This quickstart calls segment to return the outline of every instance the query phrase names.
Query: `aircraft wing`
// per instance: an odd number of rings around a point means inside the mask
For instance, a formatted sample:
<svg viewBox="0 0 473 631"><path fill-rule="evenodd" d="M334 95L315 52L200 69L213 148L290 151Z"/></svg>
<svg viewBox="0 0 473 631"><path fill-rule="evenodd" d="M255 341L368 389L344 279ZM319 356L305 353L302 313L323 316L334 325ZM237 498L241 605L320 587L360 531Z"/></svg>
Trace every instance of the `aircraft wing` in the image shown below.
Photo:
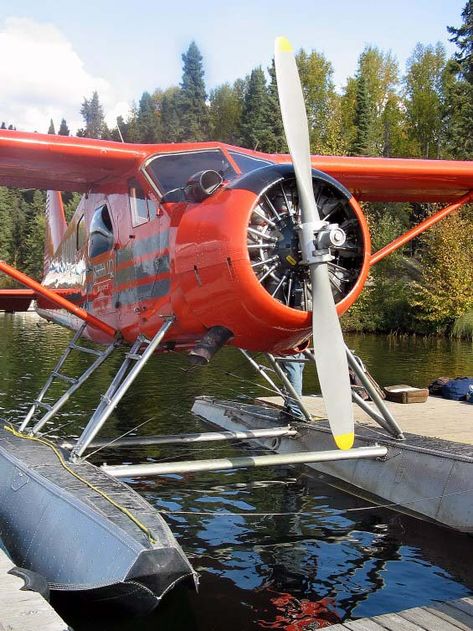
<svg viewBox="0 0 473 631"><path fill-rule="evenodd" d="M0 289L0 312L4 311L9 312L24 312L28 310L32 301L38 299L42 301L41 306L45 308L55 308L52 304L48 303L45 299L40 296L32 289L13 289ZM72 294L76 293L77 290L65 289L57 289L53 292L67 299Z"/></svg>
<svg viewBox="0 0 473 631"><path fill-rule="evenodd" d="M4 289L0 291L0 311L13 312L20 312L27 311L34 297L34 291L27 289Z"/></svg>
<svg viewBox="0 0 473 631"><path fill-rule="evenodd" d="M157 150L151 145L139 145L92 139L0 130L0 185L24 188L85 192L121 192L126 185L126 178L136 171L146 157ZM459 161L331 156L312 156L313 167L327 173L343 184L361 201L420 201L429 202L454 201L473 189L473 162ZM281 154L269 155L250 151L247 153L277 162L290 162L290 156ZM161 145L165 151L176 150L176 145ZM178 145L184 148L194 145Z"/></svg>
<svg viewBox="0 0 473 631"><path fill-rule="evenodd" d="M312 166L330 175L347 187L359 201L402 201L447 202L454 201L473 190L473 162L462 161L355 157L312 156Z"/></svg>
<svg viewBox="0 0 473 631"><path fill-rule="evenodd" d="M125 180L128 173L135 172L150 150L143 146L92 139L12 131L0 130L0 185L11 186L19 188L32 188L52 190L86 192L91 191L120 192L122 186L126 186Z"/></svg>

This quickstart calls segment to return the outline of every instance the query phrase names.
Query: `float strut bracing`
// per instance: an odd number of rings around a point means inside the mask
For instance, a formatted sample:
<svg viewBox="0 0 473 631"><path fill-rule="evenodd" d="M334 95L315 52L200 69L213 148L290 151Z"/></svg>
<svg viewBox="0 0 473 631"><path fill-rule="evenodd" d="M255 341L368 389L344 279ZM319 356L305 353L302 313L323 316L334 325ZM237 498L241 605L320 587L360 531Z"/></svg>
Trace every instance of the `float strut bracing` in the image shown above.
<svg viewBox="0 0 473 631"><path fill-rule="evenodd" d="M174 321L174 316L165 317L165 321L151 341L140 335L128 353L97 408L83 431L71 453L71 458L76 461L88 447L134 381L158 347L166 333ZM144 346L144 351L140 351ZM133 361L135 364L131 368Z"/></svg>

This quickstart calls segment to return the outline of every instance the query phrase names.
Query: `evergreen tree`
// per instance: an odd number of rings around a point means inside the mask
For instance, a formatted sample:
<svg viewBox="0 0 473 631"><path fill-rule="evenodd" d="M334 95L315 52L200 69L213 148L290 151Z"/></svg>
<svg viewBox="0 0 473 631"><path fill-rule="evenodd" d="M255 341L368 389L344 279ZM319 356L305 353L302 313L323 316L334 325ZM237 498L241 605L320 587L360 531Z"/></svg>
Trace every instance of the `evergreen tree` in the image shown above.
<svg viewBox="0 0 473 631"><path fill-rule="evenodd" d="M50 124L48 130L48 134L56 135L53 119L50 119Z"/></svg>
<svg viewBox="0 0 473 631"><path fill-rule="evenodd" d="M0 260L11 261L11 243L12 235L13 213L14 210L12 202L13 194L11 190L5 187L0 187ZM6 281L6 277L2 277L0 280L1 286L5 286Z"/></svg>
<svg viewBox="0 0 473 631"><path fill-rule="evenodd" d="M145 143L156 143L160 141L161 135L160 122L154 98L147 92L144 92L140 100L136 120L138 142Z"/></svg>
<svg viewBox="0 0 473 631"><path fill-rule="evenodd" d="M351 155L370 155L370 139L371 117L371 111L369 101L369 97L365 77L366 76L362 75L357 79L356 92L355 115L354 119L355 127L355 137L351 149Z"/></svg>
<svg viewBox="0 0 473 631"><path fill-rule="evenodd" d="M0 129L7 129L6 123L3 121L0 127Z"/></svg>
<svg viewBox="0 0 473 631"><path fill-rule="evenodd" d="M274 57L268 71L270 79L268 89L269 107L273 114L271 124L271 129L274 141L274 147L272 150L275 152L288 152L283 123L280 108L278 93Z"/></svg>
<svg viewBox="0 0 473 631"><path fill-rule="evenodd" d="M45 235L45 217L44 213L45 205L45 196L43 192L36 190L33 194L32 200L24 203L26 222L26 227L24 239L24 251L22 259L22 270L36 280L41 280L43 273L44 239Z"/></svg>
<svg viewBox="0 0 473 631"><path fill-rule="evenodd" d="M240 129L241 143L247 148L270 152L274 151L277 146L277 140L275 137L272 126L272 120L274 116L274 112L270 101L264 73L260 66L251 72L248 83L248 87L245 96Z"/></svg>
<svg viewBox="0 0 473 631"><path fill-rule="evenodd" d="M209 129L209 113L206 102L207 98L204 81L203 58L194 40L190 45L186 53L182 54L183 67L183 71L179 101L179 113L181 121L181 141L200 141L204 140L208 137Z"/></svg>
<svg viewBox="0 0 473 631"><path fill-rule="evenodd" d="M351 104L354 108L352 115L353 127L351 131L352 141L350 145L351 153L357 153L361 155L380 155L384 152L385 136L384 110L390 98L395 96L398 83L398 68L397 63L391 53L385 53L374 47L368 46L359 57L355 82L364 82L361 87L350 82L348 84L351 89ZM357 121L361 121L364 126L363 130L356 130ZM348 104L345 97L345 109ZM346 118L346 110L342 118Z"/></svg>
<svg viewBox="0 0 473 631"><path fill-rule="evenodd" d="M449 78L447 85L447 104L448 138L451 155L461 159L473 159L473 136L471 132L473 128L473 0L468 0L462 13L463 24L460 28L448 27L448 31L452 36L449 40L457 45L458 50L455 55L455 59L448 64L447 71Z"/></svg>
<svg viewBox="0 0 473 631"><path fill-rule="evenodd" d="M11 226L10 231L9 256L9 261L13 266L21 269L24 263L25 245L25 239L27 228L27 219L25 211L25 204L19 189L11 189L9 199L10 205L9 209L10 215L9 221Z"/></svg>
<svg viewBox="0 0 473 631"><path fill-rule="evenodd" d="M85 123L85 127L78 131L77 135L82 137L95 138L99 139L104 137L107 132L103 109L100 103L97 91L94 91L91 98L89 99L84 98L80 111Z"/></svg>
<svg viewBox="0 0 473 631"><path fill-rule="evenodd" d="M453 36L449 40L457 45L458 50L455 54L455 59L459 64L463 77L468 83L473 85L473 0L468 0L462 12L463 24L459 28L451 27L447 27L448 32Z"/></svg>
<svg viewBox="0 0 473 631"><path fill-rule="evenodd" d="M184 136L180 114L181 90L177 87L172 87L163 92L161 103L161 123L163 142L179 142Z"/></svg>
<svg viewBox="0 0 473 631"><path fill-rule="evenodd" d="M229 84L225 83L212 91L210 95L210 139L232 144L238 143L238 133L243 107L243 101L237 90Z"/></svg>
<svg viewBox="0 0 473 631"><path fill-rule="evenodd" d="M140 142L140 139L138 127L138 106L134 103L132 103L129 114L126 121L124 120L123 116L117 116L117 125L111 132L111 139L122 143L122 137L124 142L136 143ZM118 130L119 127L120 133Z"/></svg>
<svg viewBox="0 0 473 631"><path fill-rule="evenodd" d="M59 129L58 134L59 135L65 136L69 136L70 135L70 131L64 118L62 118Z"/></svg>

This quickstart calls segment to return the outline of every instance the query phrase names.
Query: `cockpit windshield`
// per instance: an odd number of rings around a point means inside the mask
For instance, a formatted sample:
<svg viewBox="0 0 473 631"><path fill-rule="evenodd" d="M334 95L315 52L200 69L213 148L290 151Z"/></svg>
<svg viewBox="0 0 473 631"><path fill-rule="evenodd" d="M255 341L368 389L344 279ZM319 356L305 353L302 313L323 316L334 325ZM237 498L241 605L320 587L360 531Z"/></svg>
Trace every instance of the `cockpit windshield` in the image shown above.
<svg viewBox="0 0 473 631"><path fill-rule="evenodd" d="M200 171L207 170L212 170L216 171L226 180L234 178L237 174L220 149L166 154L162 154L155 157L147 164L146 170L163 195L181 188L185 187L190 177Z"/></svg>

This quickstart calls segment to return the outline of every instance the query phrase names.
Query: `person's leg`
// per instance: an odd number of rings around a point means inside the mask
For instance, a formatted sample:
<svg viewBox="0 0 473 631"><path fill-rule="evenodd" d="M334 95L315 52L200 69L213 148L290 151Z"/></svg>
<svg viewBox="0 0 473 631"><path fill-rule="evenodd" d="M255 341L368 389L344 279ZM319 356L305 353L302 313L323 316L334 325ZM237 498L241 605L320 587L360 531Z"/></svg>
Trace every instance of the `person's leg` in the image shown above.
<svg viewBox="0 0 473 631"><path fill-rule="evenodd" d="M290 362L284 362L283 366L287 376L291 384L294 388L297 394L300 396L302 395L303 378L303 374L304 364L302 361L292 361ZM304 358L304 354L300 353L291 357L296 360L300 360Z"/></svg>
<svg viewBox="0 0 473 631"><path fill-rule="evenodd" d="M298 353L290 358L298 361L288 361L281 364L291 384L298 395L302 397L304 361L304 353ZM285 410L290 414L301 419L303 416L297 403L289 394L285 401Z"/></svg>

